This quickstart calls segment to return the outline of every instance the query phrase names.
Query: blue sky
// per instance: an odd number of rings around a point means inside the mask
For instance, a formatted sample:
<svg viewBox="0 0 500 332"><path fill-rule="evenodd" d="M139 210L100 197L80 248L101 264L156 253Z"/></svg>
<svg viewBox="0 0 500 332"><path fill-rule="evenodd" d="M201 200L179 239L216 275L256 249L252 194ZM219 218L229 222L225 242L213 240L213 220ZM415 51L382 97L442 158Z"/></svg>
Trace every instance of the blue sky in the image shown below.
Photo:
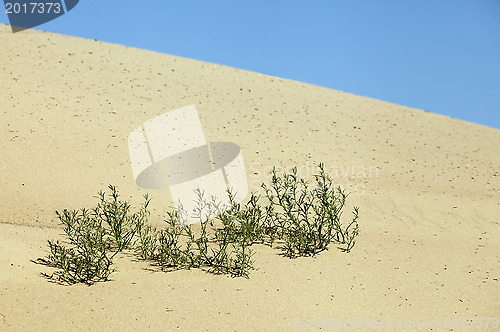
<svg viewBox="0 0 500 332"><path fill-rule="evenodd" d="M309 0L226 1L162 0L133 1L117 0L81 0L75 8L62 17L37 27L43 30L109 42L181 56L301 81L434 112L500 129L500 0ZM0 15L0 22L8 24L7 16L3 9Z"/></svg>

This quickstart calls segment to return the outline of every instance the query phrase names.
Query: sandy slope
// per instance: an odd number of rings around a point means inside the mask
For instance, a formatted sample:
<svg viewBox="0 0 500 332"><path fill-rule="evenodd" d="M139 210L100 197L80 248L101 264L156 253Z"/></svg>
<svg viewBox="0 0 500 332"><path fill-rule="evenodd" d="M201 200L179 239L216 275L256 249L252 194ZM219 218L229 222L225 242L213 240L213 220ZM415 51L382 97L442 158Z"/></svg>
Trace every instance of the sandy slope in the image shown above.
<svg viewBox="0 0 500 332"><path fill-rule="evenodd" d="M422 111L324 88L212 64L110 44L32 30L12 35L6 25L0 27L0 187L0 330L89 330L191 329L200 330L282 330L294 326L297 321L330 319L334 321L358 320L422 321L424 331L429 320L439 319L439 327L444 329L445 318L500 317L500 131ZM59 237L54 210L95 206L94 195L112 182L136 206L146 191L134 185L128 157L127 136L131 130L157 114L196 103L208 141L232 141L242 147L251 187L254 191L272 166L287 168L298 165L304 176L311 177L315 162L324 162L339 183L353 192L348 203L360 206L362 233L354 250L348 255L334 248L313 258L291 260L278 256L278 250L257 246L256 267L249 280L210 275L198 270L160 273L124 254L118 261L113 281L89 287L80 285L67 287L47 282L39 273L48 269L29 261L46 254L46 240ZM159 226L170 199L167 191L150 191L153 207L152 222Z"/></svg>

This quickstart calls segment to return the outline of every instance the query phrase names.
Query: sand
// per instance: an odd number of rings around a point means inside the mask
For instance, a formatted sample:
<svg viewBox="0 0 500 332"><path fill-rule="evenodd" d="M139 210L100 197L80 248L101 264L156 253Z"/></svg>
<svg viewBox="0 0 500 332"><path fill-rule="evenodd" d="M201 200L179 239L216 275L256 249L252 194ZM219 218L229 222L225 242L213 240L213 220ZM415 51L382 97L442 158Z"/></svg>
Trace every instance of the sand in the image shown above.
<svg viewBox="0 0 500 332"><path fill-rule="evenodd" d="M0 331L42 330L237 330L286 330L320 323L325 328L357 323L360 330L381 327L377 321L414 325L414 330L450 330L453 317L468 327L472 318L483 318L483 331L488 317L500 318L500 131L428 112L308 84L183 58L91 40L32 30L12 35L8 26L0 25L0 187ZM126 142L129 133L145 121L162 113L191 104L197 107L207 140L234 142L242 148L251 191L257 189L273 165L286 170L296 165L303 176L310 179L318 162L324 162L337 183L352 192L347 204L360 206L360 236L351 254L343 253L334 246L314 258L286 259L274 248L255 246L255 268L249 279L212 275L199 270L161 272L125 253L117 258L111 281L90 286L83 285L65 286L49 282L39 274L52 269L30 262L47 254L47 240L63 236L54 211L95 206L97 192L112 184L137 208L146 192L152 197L151 223L160 227L166 210L171 206L168 190L145 190L134 185Z"/></svg>

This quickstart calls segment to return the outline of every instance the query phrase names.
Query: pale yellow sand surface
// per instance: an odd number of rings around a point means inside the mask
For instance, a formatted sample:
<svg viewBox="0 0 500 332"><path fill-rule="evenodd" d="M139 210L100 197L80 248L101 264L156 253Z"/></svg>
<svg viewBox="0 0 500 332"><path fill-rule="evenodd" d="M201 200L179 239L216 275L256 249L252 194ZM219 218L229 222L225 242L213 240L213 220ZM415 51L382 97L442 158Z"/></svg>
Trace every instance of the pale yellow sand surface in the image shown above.
<svg viewBox="0 0 500 332"><path fill-rule="evenodd" d="M320 321L327 327L351 321L360 321L359 330L368 329L370 321L416 323L414 330L447 330L445 321L455 318L469 326L471 318L483 318L483 332L487 319L500 316L500 131L428 112L303 83L159 53L34 30L12 34L8 26L0 25L0 300L0 331L37 331L104 330L108 331L171 330L280 331ZM54 211L95 206L97 193L113 183L136 208L146 192L152 197L151 222L159 227L170 204L169 190L144 190L135 185L129 161L127 137L133 129L157 115L193 103L197 107L207 140L233 142L241 146L251 190L257 190L270 168L298 166L304 176L311 179L316 163L324 162L337 183L352 192L347 204L360 206L360 236L351 254L344 253L334 247L314 258L286 259L274 248L255 246L255 268L248 279L213 275L197 270L163 273L127 254L120 255L111 281L90 286L64 286L49 282L39 274L52 269L30 262L47 254L47 240L63 236Z"/></svg>

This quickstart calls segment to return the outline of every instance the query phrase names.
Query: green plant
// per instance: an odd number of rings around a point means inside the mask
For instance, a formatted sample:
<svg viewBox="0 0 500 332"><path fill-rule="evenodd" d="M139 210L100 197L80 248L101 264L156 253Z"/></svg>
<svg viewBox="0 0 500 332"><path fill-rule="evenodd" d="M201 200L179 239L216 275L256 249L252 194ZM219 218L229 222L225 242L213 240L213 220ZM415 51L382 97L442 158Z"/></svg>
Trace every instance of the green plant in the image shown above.
<svg viewBox="0 0 500 332"><path fill-rule="evenodd" d="M229 201L229 208L218 213L217 218L222 223L222 227L217 229L217 233L223 233L228 237L230 242L245 242L248 246L257 243L266 243L272 245L277 236L278 226L274 222L272 215L272 205L262 207L259 203L261 197L252 192L249 200L244 206L234 201L234 197L230 191L228 191Z"/></svg>
<svg viewBox="0 0 500 332"><path fill-rule="evenodd" d="M220 213L220 206L213 197L209 200L204 199L204 193L198 190L197 207L194 212L195 216L199 219L199 227L196 231L193 225L185 225L180 222L180 214L186 215L186 211L175 210L167 213L165 229L158 230L151 228L147 228L138 232L139 236L137 243L136 250L142 258L154 261L163 269L182 269L199 268L206 269L212 273L248 277L249 272L252 268L251 252L246 242L238 242L231 238L230 231L224 233L216 231L213 218Z"/></svg>
<svg viewBox="0 0 500 332"><path fill-rule="evenodd" d="M323 164L319 164L319 172L315 177L315 187L311 189L306 180L297 178L297 169L293 168L291 173L279 175L274 168L270 185L263 184L264 198L252 192L248 202L244 205L237 203L232 193L228 191L229 205L221 208L213 197L209 200L204 199L202 192L198 190L197 207L194 212L200 223L196 233L191 225L182 225L179 221L179 215L187 215L186 211L179 210L168 213L166 228L158 232L158 244L148 241L147 235L139 243L145 244L140 252L151 252L151 248L159 248L158 253L148 256L164 268L208 268L209 272L230 274L234 276L248 276L253 264L251 246L256 243L272 245L276 240L280 242L285 256L292 258L303 256L313 256L327 249L332 242L337 243L342 251L349 252L355 244L355 238L359 235L358 216L358 207L353 207L353 218L347 226L342 223L341 218L348 194L339 187L335 188L331 178L326 174Z"/></svg>
<svg viewBox="0 0 500 332"><path fill-rule="evenodd" d="M48 241L50 252L46 261L42 260L47 265L58 269L51 278L54 276L57 280L71 284L78 283L84 283L91 284L95 282L107 280L109 276L113 271L110 267L112 263L112 258L108 253L108 246L106 242L106 233L99 220L92 217L88 210L83 209L80 211L69 211L65 210L61 213L57 212L58 218L65 226L65 231L70 241L71 246L67 247L58 241L54 242Z"/></svg>
<svg viewBox="0 0 500 332"><path fill-rule="evenodd" d="M97 194L100 201L97 206L93 211L93 215L95 219L99 220L101 224L104 222L106 223L106 233L109 239L109 248L119 251L130 248L136 232L144 225L147 219L148 215L147 207L150 201L146 195L145 202L139 211L133 214L129 215L130 207L130 203L119 200L119 194L115 186L110 185L108 188L111 190L110 200L106 200L105 193L101 191Z"/></svg>
<svg viewBox="0 0 500 332"><path fill-rule="evenodd" d="M56 211L57 216L68 239L67 246L59 241L48 241L50 252L46 259L38 259L38 263L57 268L53 275L44 274L47 277L65 283L85 283L90 285L96 282L108 280L110 274L115 270L111 268L113 257L119 252L131 246L135 233L145 225L149 213L147 209L150 200L145 195L145 203L137 213L129 215L130 205L118 199L119 195L116 187L109 185L111 192L111 199L107 201L104 192L99 192L98 197L100 201L92 211L85 209L70 211L65 209L61 212Z"/></svg>
<svg viewBox="0 0 500 332"><path fill-rule="evenodd" d="M315 187L311 188L308 182L297 177L297 168L293 168L291 173L279 175L273 168L270 185L262 184L265 195L261 197L252 192L249 201L244 205L238 204L228 190L229 206L221 206L213 196L208 201L201 190L197 190L197 208L193 211L199 222L199 227L180 223L188 213L181 208L167 212L164 228L159 230L147 224L149 200L146 194L144 203L137 213L130 214L130 203L120 201L116 187L109 185L111 192L108 200L103 192L98 193L99 202L93 210L84 209L72 211L55 212L68 239L67 243L48 241L50 252L46 259L38 259L38 263L57 268L53 275L47 276L60 282L92 284L99 281L106 281L114 270L111 266L114 256L120 251L131 249L142 259L151 261L164 270L200 268L212 273L248 277L254 263L252 245L258 243L269 245L279 242L285 256L292 258L303 256L313 256L327 249L332 242L337 243L342 251L350 252L359 233L358 218L359 207L353 207L353 219L345 226L340 219L349 194L339 187L335 188L331 179L324 170L323 164L319 164L319 173L315 176Z"/></svg>
<svg viewBox="0 0 500 332"><path fill-rule="evenodd" d="M285 242L283 248L286 256L291 257L315 255L326 249L333 240L344 247L340 248L348 253L355 244L354 238L359 234L358 223L358 208L354 207L354 219L345 227L341 221L342 210L348 194L339 187L335 189L331 179L324 170L323 164L319 164L319 174L315 175L316 188L310 189L307 180L297 178L297 168L292 168L292 173L279 176L274 167L270 186L262 185L270 205L268 213L273 217L269 218L278 225L278 237Z"/></svg>
<svg viewBox="0 0 500 332"><path fill-rule="evenodd" d="M154 258L158 249L159 244L158 243L159 239L158 238L159 235L157 231L153 226L149 225L143 225L137 229L137 235L138 239L135 243L134 249L137 255L142 259L146 260Z"/></svg>

